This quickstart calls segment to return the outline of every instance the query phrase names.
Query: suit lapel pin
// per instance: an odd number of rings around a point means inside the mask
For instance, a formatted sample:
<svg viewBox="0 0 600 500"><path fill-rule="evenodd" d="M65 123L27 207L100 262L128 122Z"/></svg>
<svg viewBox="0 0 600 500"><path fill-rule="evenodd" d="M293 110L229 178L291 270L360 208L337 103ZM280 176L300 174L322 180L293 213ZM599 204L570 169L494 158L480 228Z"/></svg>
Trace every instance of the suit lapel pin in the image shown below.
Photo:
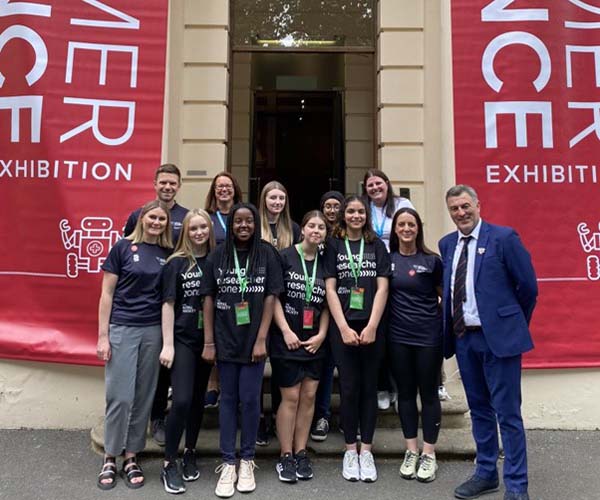
<svg viewBox="0 0 600 500"><path fill-rule="evenodd" d="M479 255L483 255L484 254L486 250L485 247L479 247L477 250L477 251Z"/></svg>

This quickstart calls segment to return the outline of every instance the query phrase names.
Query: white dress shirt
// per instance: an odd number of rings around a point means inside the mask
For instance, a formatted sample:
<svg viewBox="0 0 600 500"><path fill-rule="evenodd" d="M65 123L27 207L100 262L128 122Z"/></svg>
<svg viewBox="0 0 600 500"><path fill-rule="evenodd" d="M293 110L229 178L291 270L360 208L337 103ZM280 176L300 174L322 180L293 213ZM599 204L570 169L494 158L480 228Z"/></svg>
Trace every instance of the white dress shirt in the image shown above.
<svg viewBox="0 0 600 500"><path fill-rule="evenodd" d="M454 295L454 286L456 269L463 247L465 243L463 238L471 235L471 239L468 244L467 255L466 294L466 300L463 304L464 323L466 327L481 326L481 324L475 296L474 283L474 277L476 252L482 221L481 218L478 223L470 234L466 235L459 232L457 244L455 248L452 265L451 286L451 294L452 300Z"/></svg>

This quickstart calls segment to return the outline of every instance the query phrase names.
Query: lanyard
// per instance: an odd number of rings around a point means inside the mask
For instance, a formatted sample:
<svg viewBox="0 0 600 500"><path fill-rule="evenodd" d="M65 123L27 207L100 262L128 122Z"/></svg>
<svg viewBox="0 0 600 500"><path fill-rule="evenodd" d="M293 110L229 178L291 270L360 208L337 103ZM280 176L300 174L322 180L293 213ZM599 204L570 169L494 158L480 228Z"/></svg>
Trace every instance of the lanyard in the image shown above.
<svg viewBox="0 0 600 500"><path fill-rule="evenodd" d="M304 254L301 244L295 245L301 261L305 279L305 300L306 304L309 304L311 300L316 279L317 262L318 258L318 252L315 253L315 257L313 265L312 275L309 279Z"/></svg>
<svg viewBox="0 0 600 500"><path fill-rule="evenodd" d="M371 202L371 208L373 223L373 227L379 238L383 237L385 222L386 222L385 209L386 208L382 209L380 224L378 221L377 208L373 202Z"/></svg>
<svg viewBox="0 0 600 500"><path fill-rule="evenodd" d="M220 211L217 210L216 213L218 220L224 232L226 233L227 229L226 227L226 223L220 212Z"/></svg>
<svg viewBox="0 0 600 500"><path fill-rule="evenodd" d="M349 261L350 267L355 280L356 287L358 287L358 281L360 270L362 267L364 248L364 237L361 237L360 250L359 249L358 266L355 262L350 248L348 237L346 235L345 240L345 244Z"/></svg>
<svg viewBox="0 0 600 500"><path fill-rule="evenodd" d="M196 265L196 267L199 273L199 277L201 278L203 277L203 273L197 258L195 256L194 258Z"/></svg>
<svg viewBox="0 0 600 500"><path fill-rule="evenodd" d="M241 294L242 302L244 301L244 295L247 288L248 282L247 278L248 270L249 258L247 257L246 261L245 272L243 278L241 275L241 271L240 267L236 248L234 247L233 251L234 253L234 258L235 268L237 276Z"/></svg>

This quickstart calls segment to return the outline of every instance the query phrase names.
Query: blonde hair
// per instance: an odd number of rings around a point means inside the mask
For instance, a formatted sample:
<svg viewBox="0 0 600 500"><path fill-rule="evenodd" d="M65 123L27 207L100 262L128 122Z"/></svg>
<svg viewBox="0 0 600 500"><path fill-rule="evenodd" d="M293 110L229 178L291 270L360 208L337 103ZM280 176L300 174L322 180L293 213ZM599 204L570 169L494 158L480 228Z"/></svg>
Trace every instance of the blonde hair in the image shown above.
<svg viewBox="0 0 600 500"><path fill-rule="evenodd" d="M259 212L261 223L261 238L269 243L273 243L273 237L269 223L268 212L266 204L266 198L269 192L276 189L282 191L285 195L285 203L283 211L279 215L275 224L277 238L275 247L279 250L290 247L294 243L293 236L292 223L289 208L289 197L287 191L283 185L277 181L271 181L265 185L261 193L259 207Z"/></svg>
<svg viewBox="0 0 600 500"><path fill-rule="evenodd" d="M167 223L164 231L159 235L157 243L160 247L167 248L173 248L171 225L171 217L170 210L166 204L159 200L153 200L146 203L142 208L138 217L134 230L126 239L129 239L134 244L138 244L143 242L144 231L142 221L143 217L150 211L159 208L163 210L167 217Z"/></svg>
<svg viewBox="0 0 600 500"><path fill-rule="evenodd" d="M176 246L173 253L167 260L167 262L177 257L183 257L187 258L189 265L188 270L196 265L196 261L193 250L193 247L188 234L191 221L192 218L199 215L207 224L209 228L209 236L208 240L205 244L207 254L213 250L216 246L215 241L214 228L209 215L204 209L192 209L187 213L182 222L182 226Z"/></svg>

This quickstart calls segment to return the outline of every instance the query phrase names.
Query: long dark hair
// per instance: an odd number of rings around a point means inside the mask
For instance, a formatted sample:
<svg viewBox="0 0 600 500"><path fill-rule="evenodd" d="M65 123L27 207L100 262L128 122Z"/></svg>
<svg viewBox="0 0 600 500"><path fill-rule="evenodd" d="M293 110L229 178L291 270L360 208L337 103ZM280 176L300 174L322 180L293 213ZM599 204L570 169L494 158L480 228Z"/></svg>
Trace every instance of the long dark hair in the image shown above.
<svg viewBox="0 0 600 500"><path fill-rule="evenodd" d="M223 171L214 176L208 191L205 202L205 210L210 214L216 213L217 209L217 204L215 192L217 179L220 177L226 177L232 182L234 191L233 200L234 205L242 201L242 191L238 182L234 176L228 172Z"/></svg>
<svg viewBox="0 0 600 500"><path fill-rule="evenodd" d="M376 233L372 230L371 216L368 204L361 196L355 195L349 195L344 201L340 209L340 215L337 224L333 230L333 236L342 239L347 236L347 227L345 219L345 211L348 205L352 202L357 201L364 206L366 214L366 222L362 229L362 234L366 243L372 243L377 237Z"/></svg>
<svg viewBox="0 0 600 500"><path fill-rule="evenodd" d="M401 214L407 213L415 218L417 226L416 247L418 252L429 255L437 255L437 253L431 250L425 245L424 240L423 223L417 211L412 208L407 207L403 207L396 212L393 217L389 242L390 253L399 252L399 239L395 231L397 219Z"/></svg>
<svg viewBox="0 0 600 500"><path fill-rule="evenodd" d="M367 194L366 186L367 180L371 177L378 177L385 181L387 188L387 195L385 205L385 213L388 218L393 217L396 205L395 204L396 197L394 194L392 185L387 175L383 171L376 169L369 169L365 174L363 179L362 192L363 198L367 204L368 208L370 205L370 200Z"/></svg>
<svg viewBox="0 0 600 500"><path fill-rule="evenodd" d="M233 221L236 212L241 209L248 209L252 214L254 218L254 232L249 242L248 267L249 274L251 274L253 269L257 269L260 264L260 253L259 249L262 244L260 234L260 217L257 209L252 203L236 203L232 208L227 221L226 237L224 243L224 251L222 255L221 265L222 269L231 269L234 265L234 259L235 237L233 233Z"/></svg>

